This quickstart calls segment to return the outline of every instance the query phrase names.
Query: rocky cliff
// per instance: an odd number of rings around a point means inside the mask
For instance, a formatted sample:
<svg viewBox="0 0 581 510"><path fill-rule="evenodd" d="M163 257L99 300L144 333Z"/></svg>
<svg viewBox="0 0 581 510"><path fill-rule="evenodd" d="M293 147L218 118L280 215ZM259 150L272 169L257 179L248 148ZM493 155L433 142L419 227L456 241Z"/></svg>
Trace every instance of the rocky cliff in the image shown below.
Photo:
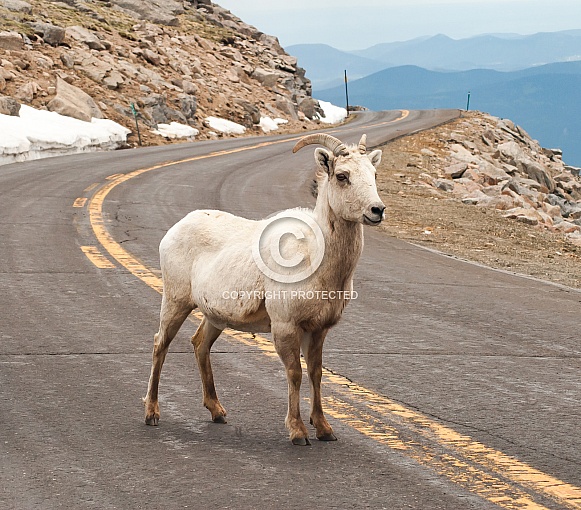
<svg viewBox="0 0 581 510"><path fill-rule="evenodd" d="M18 102L86 120L92 117L109 118L135 131L134 104L145 143L161 143L162 138L150 132L158 125L173 122L190 125L200 131L198 138L217 136L204 119L214 116L230 120L245 126L249 133L260 133L260 117L280 118L288 121L286 129L296 130L313 127L321 110L311 96L311 85L295 59L283 50L275 37L264 34L209 0L106 0L0 0L0 97L0 113L15 114ZM132 136L129 141L135 145L138 137Z"/></svg>

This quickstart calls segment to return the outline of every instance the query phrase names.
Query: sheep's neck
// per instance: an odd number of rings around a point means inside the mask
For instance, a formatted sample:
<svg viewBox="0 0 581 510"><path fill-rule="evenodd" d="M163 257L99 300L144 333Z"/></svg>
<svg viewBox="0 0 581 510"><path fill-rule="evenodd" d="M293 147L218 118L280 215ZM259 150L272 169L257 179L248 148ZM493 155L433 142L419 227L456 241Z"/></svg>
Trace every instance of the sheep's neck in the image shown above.
<svg viewBox="0 0 581 510"><path fill-rule="evenodd" d="M316 220L322 229L325 237L325 254L320 268L325 276L326 283L331 285L338 290L344 289L352 277L363 248L363 229L361 223L347 221L334 214L328 203L320 196L314 210Z"/></svg>

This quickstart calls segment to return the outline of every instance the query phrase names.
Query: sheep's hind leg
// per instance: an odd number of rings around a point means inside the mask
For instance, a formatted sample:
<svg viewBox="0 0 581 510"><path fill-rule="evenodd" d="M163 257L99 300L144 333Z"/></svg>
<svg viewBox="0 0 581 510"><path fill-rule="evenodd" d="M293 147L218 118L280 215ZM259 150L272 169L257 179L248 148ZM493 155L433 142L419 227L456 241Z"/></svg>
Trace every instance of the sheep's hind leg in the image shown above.
<svg viewBox="0 0 581 510"><path fill-rule="evenodd" d="M167 300L165 294L162 299L162 303L160 315L160 325L158 333L154 337L154 346L152 356L152 365L147 394L143 400L145 407L145 424L157 427L160 415L158 399L158 391L160 375L165 358L171 342L177 333L183 323L193 308L188 305L175 301Z"/></svg>
<svg viewBox="0 0 581 510"><path fill-rule="evenodd" d="M203 405L211 412L212 420L216 423L226 423L226 411L220 403L216 393L213 376L210 358L210 351L214 343L221 333L222 330L215 327L204 317L200 325L191 340L198 365L203 388Z"/></svg>
<svg viewBox="0 0 581 510"><path fill-rule="evenodd" d="M303 352L307 366L311 392L311 406L310 423L315 426L317 438L322 441L336 441L337 439L333 432L332 428L325 417L323 412L321 394L322 364L322 355L323 345L327 330L315 332L304 338L302 346Z"/></svg>

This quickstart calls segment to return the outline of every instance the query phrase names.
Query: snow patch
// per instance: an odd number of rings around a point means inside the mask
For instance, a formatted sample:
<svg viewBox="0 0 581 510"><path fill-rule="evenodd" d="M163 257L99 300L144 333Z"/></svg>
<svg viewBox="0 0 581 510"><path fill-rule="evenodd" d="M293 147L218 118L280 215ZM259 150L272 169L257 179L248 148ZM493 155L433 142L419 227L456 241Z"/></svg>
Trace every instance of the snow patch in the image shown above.
<svg viewBox="0 0 581 510"><path fill-rule="evenodd" d="M74 153L88 152L100 150L114 150L125 143L130 130L108 119L93 119L88 122L60 115L58 113L35 109L26 105L21 105L19 117L0 114L0 165Z"/></svg>
<svg viewBox="0 0 581 510"><path fill-rule="evenodd" d="M199 130L196 129L188 125L181 124L176 122L172 122L169 124L158 124L156 129L151 131L154 133L170 139L181 138L193 138L199 134Z"/></svg>
<svg viewBox="0 0 581 510"><path fill-rule="evenodd" d="M278 129L279 125L288 123L288 120L277 118L273 119L269 117L261 117L259 125L263 131L263 132L267 133Z"/></svg>
<svg viewBox="0 0 581 510"><path fill-rule="evenodd" d="M347 116L347 112L346 108L336 106L329 102L318 100L319 104L321 108L325 113L325 117L320 118L319 120L324 123L333 124L337 124L343 121Z"/></svg>
<svg viewBox="0 0 581 510"><path fill-rule="evenodd" d="M244 134L247 129L243 126L234 122L216 117L211 116L204 119L209 126L211 128L222 133L229 134Z"/></svg>

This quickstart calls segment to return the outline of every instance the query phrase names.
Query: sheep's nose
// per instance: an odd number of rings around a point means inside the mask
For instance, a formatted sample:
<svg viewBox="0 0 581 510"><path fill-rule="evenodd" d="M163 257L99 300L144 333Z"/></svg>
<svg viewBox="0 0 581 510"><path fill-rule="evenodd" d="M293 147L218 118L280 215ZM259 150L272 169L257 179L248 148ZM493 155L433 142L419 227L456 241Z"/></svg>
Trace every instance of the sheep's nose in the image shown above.
<svg viewBox="0 0 581 510"><path fill-rule="evenodd" d="M376 205L371 207L371 213L379 218L382 218L385 210L385 206L382 204L380 205Z"/></svg>

